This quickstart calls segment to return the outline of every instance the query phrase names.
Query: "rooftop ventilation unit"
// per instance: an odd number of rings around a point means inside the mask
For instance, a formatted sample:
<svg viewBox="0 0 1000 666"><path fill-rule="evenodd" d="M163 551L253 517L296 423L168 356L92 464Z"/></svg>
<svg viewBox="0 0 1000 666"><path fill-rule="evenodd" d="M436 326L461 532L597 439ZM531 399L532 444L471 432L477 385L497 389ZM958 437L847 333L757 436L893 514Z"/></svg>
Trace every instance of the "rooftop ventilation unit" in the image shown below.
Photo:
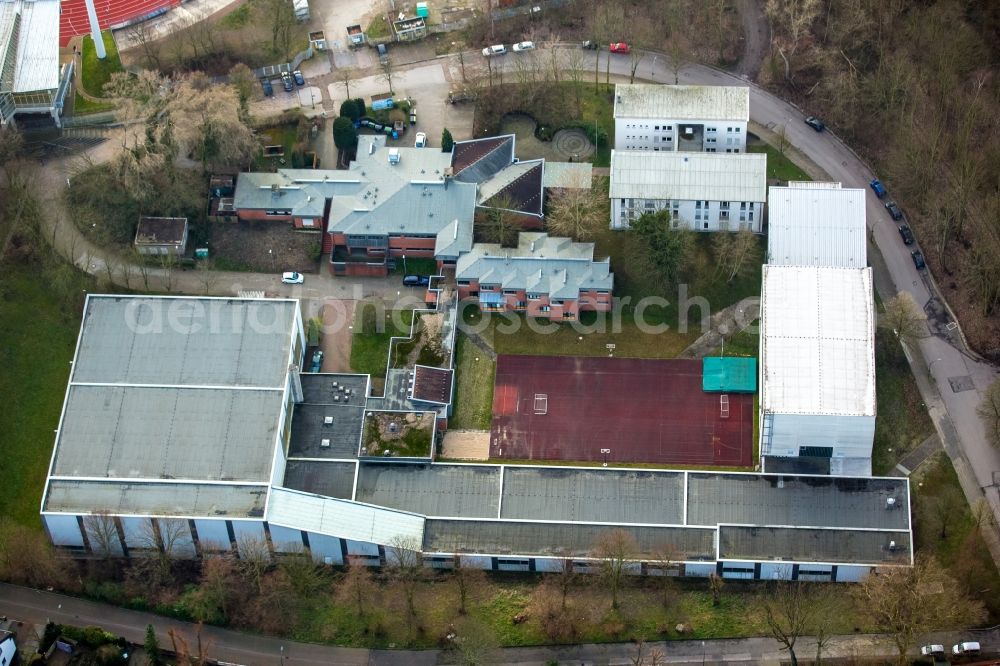
<svg viewBox="0 0 1000 666"><path fill-rule="evenodd" d="M897 502L896 498L892 497L888 497L886 500L886 509L893 509L897 508Z"/></svg>
<svg viewBox="0 0 1000 666"><path fill-rule="evenodd" d="M322 439L320 443L321 448L329 448L331 445L331 440L329 439Z"/></svg>
<svg viewBox="0 0 1000 666"><path fill-rule="evenodd" d="M324 425L332 425L334 421L334 417L332 416L325 416L324 419Z"/></svg>

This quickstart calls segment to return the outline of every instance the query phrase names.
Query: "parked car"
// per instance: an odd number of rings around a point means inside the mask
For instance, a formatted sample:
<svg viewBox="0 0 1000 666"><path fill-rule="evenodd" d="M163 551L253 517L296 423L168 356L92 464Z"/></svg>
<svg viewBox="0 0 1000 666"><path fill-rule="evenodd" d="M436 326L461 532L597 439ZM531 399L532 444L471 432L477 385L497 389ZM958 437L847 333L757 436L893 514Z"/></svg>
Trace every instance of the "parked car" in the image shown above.
<svg viewBox="0 0 1000 666"><path fill-rule="evenodd" d="M931 656L936 657L945 655L945 649L943 645L937 644L930 645L921 646L921 656Z"/></svg>
<svg viewBox="0 0 1000 666"><path fill-rule="evenodd" d="M893 220L897 221L903 219L903 214L901 210L895 202L890 200L884 204L885 207L891 216Z"/></svg>
<svg viewBox="0 0 1000 666"><path fill-rule="evenodd" d="M922 270L926 268L926 263L921 251L917 250L911 251L911 257L913 261L915 266L918 270Z"/></svg>
<svg viewBox="0 0 1000 666"><path fill-rule="evenodd" d="M514 44L512 48L513 52L520 52L527 51L535 49L535 44L531 41L522 41L522 42Z"/></svg>
<svg viewBox="0 0 1000 666"><path fill-rule="evenodd" d="M905 245L912 245L914 242L914 238L913 234L911 230L907 224L902 224L897 228L900 234Z"/></svg>
<svg viewBox="0 0 1000 666"><path fill-rule="evenodd" d="M417 114L415 110L416 109L411 108L409 116L409 121L411 125L416 125L417 123Z"/></svg>
<svg viewBox="0 0 1000 666"><path fill-rule="evenodd" d="M377 44L376 47L379 58L382 63L386 62L388 58L388 50L386 44Z"/></svg>
<svg viewBox="0 0 1000 666"><path fill-rule="evenodd" d="M887 193L887 191L880 181L877 179L872 179L870 182L870 186L873 190L878 198L883 198Z"/></svg>
<svg viewBox="0 0 1000 666"><path fill-rule="evenodd" d="M581 48L588 50L597 50L598 46L597 42L590 40L586 40L581 42Z"/></svg>
<svg viewBox="0 0 1000 666"><path fill-rule="evenodd" d="M487 47L482 50L483 57L489 57L503 55L507 53L506 47L502 43L497 45L492 45Z"/></svg>
<svg viewBox="0 0 1000 666"><path fill-rule="evenodd" d="M975 641L969 641L957 644L953 646L952 651L953 655L977 655L981 652L981 647L979 643Z"/></svg>
<svg viewBox="0 0 1000 666"><path fill-rule="evenodd" d="M305 81L304 76L300 70L296 70L292 73L295 83L299 86L305 86Z"/></svg>
<svg viewBox="0 0 1000 666"><path fill-rule="evenodd" d="M469 101L474 101L476 98L476 94L472 89L464 88L455 88L450 91L447 100L449 104L452 104Z"/></svg>
<svg viewBox="0 0 1000 666"><path fill-rule="evenodd" d="M321 350L316 350L312 357L311 363L310 372L314 373L318 373L321 369L324 356L324 352Z"/></svg>
<svg viewBox="0 0 1000 666"><path fill-rule="evenodd" d="M291 272L286 272L282 273L281 282L287 284L304 284L304 276L297 272Z"/></svg>
<svg viewBox="0 0 1000 666"><path fill-rule="evenodd" d="M285 91L290 93L293 89L293 84L291 76L287 71L281 72L282 83Z"/></svg>
<svg viewBox="0 0 1000 666"><path fill-rule="evenodd" d="M822 132L825 128L825 124L819 119L813 116L808 116L804 122L811 127L817 132Z"/></svg>
<svg viewBox="0 0 1000 666"><path fill-rule="evenodd" d="M626 43L621 42L617 43L611 43L609 46L609 52L614 53L626 54L630 53L630 46Z"/></svg>
<svg viewBox="0 0 1000 666"><path fill-rule="evenodd" d="M260 80L265 97L273 96L274 91L271 83L267 78L263 78Z"/></svg>
<svg viewBox="0 0 1000 666"><path fill-rule="evenodd" d="M415 148L422 148L426 147L427 137L426 132L417 132L415 139Z"/></svg>
<svg viewBox="0 0 1000 666"><path fill-rule="evenodd" d="M416 287L429 285L429 277L420 275L408 275L403 278L404 286Z"/></svg>

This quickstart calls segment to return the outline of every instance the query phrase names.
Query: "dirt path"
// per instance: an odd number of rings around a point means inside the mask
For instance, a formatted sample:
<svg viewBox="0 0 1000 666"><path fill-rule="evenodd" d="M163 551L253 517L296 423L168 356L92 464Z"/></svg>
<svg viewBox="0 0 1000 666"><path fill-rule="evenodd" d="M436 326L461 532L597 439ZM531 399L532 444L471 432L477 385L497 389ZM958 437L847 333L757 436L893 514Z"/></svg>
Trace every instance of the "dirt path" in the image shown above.
<svg viewBox="0 0 1000 666"><path fill-rule="evenodd" d="M445 458L464 460L485 460L489 459L490 433L485 431L449 430L443 438L441 456Z"/></svg>
<svg viewBox="0 0 1000 666"><path fill-rule="evenodd" d="M770 25L764 13L761 0L739 0L738 4L741 17L744 39L744 49L742 57L734 70L736 74L743 76L752 81L756 80L764 60L770 48Z"/></svg>

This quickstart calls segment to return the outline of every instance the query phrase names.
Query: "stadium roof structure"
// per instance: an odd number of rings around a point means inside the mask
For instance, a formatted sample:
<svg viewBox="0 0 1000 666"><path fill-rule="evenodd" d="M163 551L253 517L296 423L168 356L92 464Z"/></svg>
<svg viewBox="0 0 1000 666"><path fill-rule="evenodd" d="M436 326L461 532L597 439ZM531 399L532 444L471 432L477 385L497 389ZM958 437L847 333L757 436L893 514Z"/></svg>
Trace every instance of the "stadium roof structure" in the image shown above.
<svg viewBox="0 0 1000 666"><path fill-rule="evenodd" d="M87 299L43 501L43 511L100 510L142 513L149 510L167 515L262 515L270 481L280 420L287 390L288 371L300 326L298 306L295 300L90 295Z"/></svg>
<svg viewBox="0 0 1000 666"><path fill-rule="evenodd" d="M790 414L874 416L876 412L874 342L875 318L871 269L789 266L776 266L764 264L761 312L762 410L773 413Z"/></svg>
<svg viewBox="0 0 1000 666"><path fill-rule="evenodd" d="M767 185L766 153L696 153L663 151L613 150L611 160L610 199L623 198L678 201L699 200L738 202L765 202Z"/></svg>
<svg viewBox="0 0 1000 666"><path fill-rule="evenodd" d="M839 183L812 183L795 181L785 187L773 186L769 188L768 205L768 263L772 265L824 266L850 268L863 268L867 266L867 237L864 189L842 188Z"/></svg>
<svg viewBox="0 0 1000 666"><path fill-rule="evenodd" d="M704 357L703 362L703 390L707 392L730 393L755 393L757 388L757 359L750 357Z"/></svg>
<svg viewBox="0 0 1000 666"><path fill-rule="evenodd" d="M649 118L679 120L728 120L745 122L749 120L749 88L740 86L662 85L658 84L617 84L615 90L614 118Z"/></svg>

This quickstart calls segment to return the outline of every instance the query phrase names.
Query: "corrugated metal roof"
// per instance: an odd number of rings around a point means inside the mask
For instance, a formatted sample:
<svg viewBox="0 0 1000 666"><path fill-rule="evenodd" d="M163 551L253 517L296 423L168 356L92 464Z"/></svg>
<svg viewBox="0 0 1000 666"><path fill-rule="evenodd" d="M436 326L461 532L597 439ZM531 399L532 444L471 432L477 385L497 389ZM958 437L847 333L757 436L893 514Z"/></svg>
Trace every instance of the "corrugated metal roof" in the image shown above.
<svg viewBox="0 0 1000 666"><path fill-rule="evenodd" d="M399 540L420 544L423 540L425 517L409 513L359 504L280 488L274 488L267 509L267 522L282 526L357 541L389 545Z"/></svg>
<svg viewBox="0 0 1000 666"><path fill-rule="evenodd" d="M874 311L871 268L861 269L763 265L763 275L761 331L763 372L762 407L767 412L791 414L875 415Z"/></svg>
<svg viewBox="0 0 1000 666"><path fill-rule="evenodd" d="M743 202L764 202L766 195L766 153L700 153L612 150L610 197L661 200L697 200Z"/></svg>
<svg viewBox="0 0 1000 666"><path fill-rule="evenodd" d="M865 191L861 189L833 187L828 183L817 183L810 187L808 183L790 183L788 187L769 187L768 206L768 263L774 265L825 266L860 268L867 266L867 244L865 202Z"/></svg>
<svg viewBox="0 0 1000 666"><path fill-rule="evenodd" d="M0 51L7 53L7 44L16 16L21 15L16 49L13 91L19 93L58 89L60 72L59 55L59 0L35 0L31 1L15 0L0 2L0 36L4 37L0 42Z"/></svg>
<svg viewBox="0 0 1000 666"><path fill-rule="evenodd" d="M744 357L704 357L703 362L703 390L707 392L715 392L752 393L756 391L757 373L757 365L756 358Z"/></svg>
<svg viewBox="0 0 1000 666"><path fill-rule="evenodd" d="M615 118L652 118L670 120L729 120L745 122L749 120L749 87L681 85L637 84L616 84Z"/></svg>
<svg viewBox="0 0 1000 666"><path fill-rule="evenodd" d="M102 481L50 480L43 511L72 513L82 515L104 511L112 515L209 517L232 518L262 517L268 489L264 486L185 483L139 483Z"/></svg>

